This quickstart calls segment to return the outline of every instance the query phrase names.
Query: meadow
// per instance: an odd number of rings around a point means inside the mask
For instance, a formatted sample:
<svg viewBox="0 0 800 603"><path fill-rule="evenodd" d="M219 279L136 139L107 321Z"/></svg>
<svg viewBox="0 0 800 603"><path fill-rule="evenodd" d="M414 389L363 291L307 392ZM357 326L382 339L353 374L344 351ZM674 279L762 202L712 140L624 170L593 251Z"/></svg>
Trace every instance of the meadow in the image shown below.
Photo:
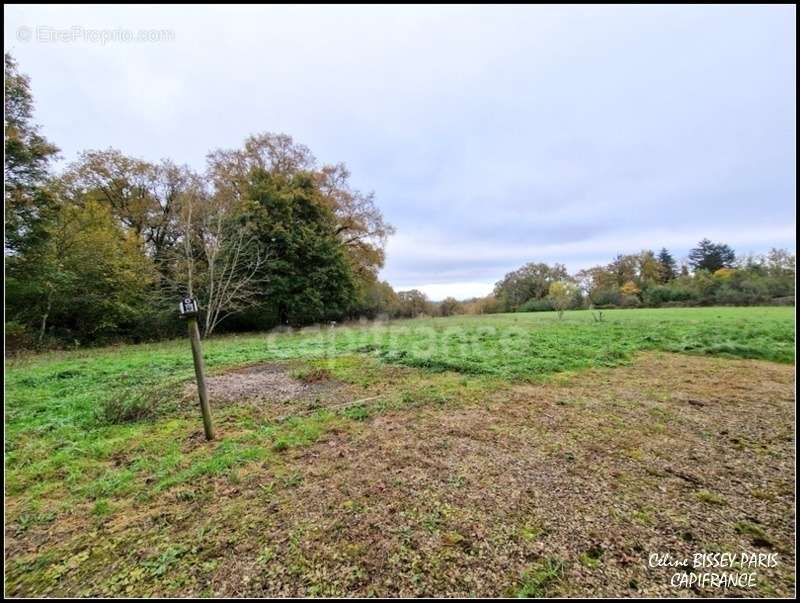
<svg viewBox="0 0 800 603"><path fill-rule="evenodd" d="M211 401L218 438L205 443L192 385L193 372L188 340L47 353L6 359L5 397L6 593L12 595L340 595L662 594L671 592L666 578L640 561L647 551L634 549L627 538L646 538L657 549L754 546L779 551L785 561L758 585L760 595L793 592L794 578L788 544L793 536L792 443L795 325L793 307L709 308L591 311L501 314L370 323L278 333L219 336L203 342L208 374L222 380ZM742 483L716 487L731 475L738 472ZM262 377L277 390L254 391Z"/></svg>

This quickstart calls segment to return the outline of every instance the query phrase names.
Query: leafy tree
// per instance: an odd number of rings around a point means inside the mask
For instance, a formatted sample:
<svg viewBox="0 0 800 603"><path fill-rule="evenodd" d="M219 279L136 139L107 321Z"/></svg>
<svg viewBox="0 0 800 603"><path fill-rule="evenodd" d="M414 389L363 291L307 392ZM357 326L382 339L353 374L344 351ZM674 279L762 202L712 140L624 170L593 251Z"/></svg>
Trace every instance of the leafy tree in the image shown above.
<svg viewBox="0 0 800 603"><path fill-rule="evenodd" d="M349 181L351 173L343 163L319 166L315 157L307 147L294 141L291 136L266 132L248 137L241 149L213 151L208 157L208 175L217 195L241 198L247 188L250 173L255 169L290 177L301 173L310 174L315 181L322 199L333 213L336 225L335 232L343 245L354 278L364 286L375 279L384 261L384 250L387 238L394 232L394 228L386 222L375 202L374 193L364 193L352 187Z"/></svg>
<svg viewBox="0 0 800 603"><path fill-rule="evenodd" d="M608 273L612 275L614 284L618 287L622 287L627 283L633 281L635 282L639 280L640 256L633 254L621 254L616 256L614 260L607 266Z"/></svg>
<svg viewBox="0 0 800 603"><path fill-rule="evenodd" d="M50 162L60 150L40 134L38 126L32 123L34 106L28 76L20 73L16 62L9 53L5 53L4 100L4 188L6 249L16 253L32 239L41 234L40 229L48 211L52 209L53 199L43 187L47 179Z"/></svg>
<svg viewBox="0 0 800 603"><path fill-rule="evenodd" d="M89 201L82 206L63 204L52 222L47 226L47 236L25 254L10 259L7 301L10 313L18 321L38 328L40 343L51 326L58 334L86 341L94 341L130 332L146 310L148 289L154 278L153 264L141 254L138 241L120 229L107 207L94 201Z"/></svg>
<svg viewBox="0 0 800 603"><path fill-rule="evenodd" d="M500 313L502 310L496 298L492 294L484 297L474 298L465 301L463 304L464 313L474 315Z"/></svg>
<svg viewBox="0 0 800 603"><path fill-rule="evenodd" d="M516 270L506 274L504 278L495 285L494 295L505 311L514 311L527 301L531 299L542 299L548 295L550 284L560 280L566 280L569 276L564 265L555 263L552 267L544 263L532 263L527 264Z"/></svg>
<svg viewBox="0 0 800 603"><path fill-rule="evenodd" d="M677 265L673 257L666 248L662 248L658 255L657 260L659 264L659 282L666 283L676 278L677 274Z"/></svg>
<svg viewBox="0 0 800 603"><path fill-rule="evenodd" d="M765 267L769 275L773 276L794 278L796 271L796 259L795 255L787 250L772 248L768 253L765 259Z"/></svg>
<svg viewBox="0 0 800 603"><path fill-rule="evenodd" d="M632 280L623 284L623 285L620 289L620 294L627 296L638 296L641 292L641 290L637 284Z"/></svg>
<svg viewBox="0 0 800 603"><path fill-rule="evenodd" d="M333 165L325 165L316 172L320 188L337 220L336 232L346 249L355 276L361 280L368 280L376 276L385 259L384 250L388 236L394 233L394 228L384 220L383 216L375 202L375 196L372 192L365 194L351 187L349 181L350 173L344 163Z"/></svg>
<svg viewBox="0 0 800 603"><path fill-rule="evenodd" d="M639 261L638 275L638 279L642 286L659 282L661 275L661 265L652 250L644 250L639 254L638 263Z"/></svg>
<svg viewBox="0 0 800 603"><path fill-rule="evenodd" d="M412 290L398 292L398 296L400 305L399 312L399 316L407 318L412 318L424 315L428 315L432 314L432 305L427 296L422 292L413 288Z"/></svg>
<svg viewBox="0 0 800 603"><path fill-rule="evenodd" d="M700 270L706 270L713 273L721 268L732 268L736 260L734 251L726 244L711 242L709 239L705 238L698 243L697 247L691 250L689 254L689 263L695 271Z"/></svg>
<svg viewBox="0 0 800 603"><path fill-rule="evenodd" d="M548 292L548 298L553 307L558 313L559 320L563 317L563 313L574 301L578 287L573 283L564 280L551 283Z"/></svg>
<svg viewBox="0 0 800 603"><path fill-rule="evenodd" d="M731 281L737 273L736 269L732 268L720 268L713 273L715 278L719 279L723 281Z"/></svg>
<svg viewBox="0 0 800 603"><path fill-rule="evenodd" d="M180 224L180 200L186 196L205 192L206 184L200 176L185 166L180 166L169 160L153 163L127 156L117 150L111 149L103 151L88 151L81 153L79 159L71 165L61 179L63 196L77 204L86 199L94 199L107 205L118 222L143 242L143 251L155 262L165 277L169 277L170 257L180 246L178 241L183 239Z"/></svg>
<svg viewBox="0 0 800 603"><path fill-rule="evenodd" d="M260 271L259 275L264 284L260 297L263 303L274 306L282 324L296 325L341 317L347 312L355 294L354 279L345 252L336 232L335 216L322 197L313 174L302 172L289 176L254 169L245 195L251 204L253 233L264 255L268 254L270 259Z"/></svg>
<svg viewBox="0 0 800 603"><path fill-rule="evenodd" d="M400 302L397 294L388 282L375 279L363 279L358 282L355 302L350 315L371 318L376 318L382 315L386 317L392 317L398 315Z"/></svg>
<svg viewBox="0 0 800 603"><path fill-rule="evenodd" d="M442 316L450 316L464 313L463 307L461 303L453 297L446 297L439 305L439 314Z"/></svg>

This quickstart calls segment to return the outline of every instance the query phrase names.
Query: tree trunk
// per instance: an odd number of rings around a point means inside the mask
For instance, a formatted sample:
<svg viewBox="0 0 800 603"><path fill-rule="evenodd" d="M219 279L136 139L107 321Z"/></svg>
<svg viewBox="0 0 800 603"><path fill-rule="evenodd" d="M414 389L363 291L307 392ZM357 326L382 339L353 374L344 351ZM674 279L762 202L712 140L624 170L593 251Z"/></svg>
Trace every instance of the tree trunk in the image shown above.
<svg viewBox="0 0 800 603"><path fill-rule="evenodd" d="M52 306L52 289L49 289L47 297L47 303L45 311L42 317L40 331L39 335L38 342L40 346L42 345L46 329L47 320Z"/></svg>

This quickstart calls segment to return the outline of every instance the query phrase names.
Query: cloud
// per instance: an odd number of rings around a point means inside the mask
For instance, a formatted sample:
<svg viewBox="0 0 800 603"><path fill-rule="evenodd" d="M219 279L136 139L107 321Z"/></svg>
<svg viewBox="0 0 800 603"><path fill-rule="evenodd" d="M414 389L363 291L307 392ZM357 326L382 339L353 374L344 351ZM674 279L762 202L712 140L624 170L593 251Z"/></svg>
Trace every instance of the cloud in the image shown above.
<svg viewBox="0 0 800 603"><path fill-rule="evenodd" d="M69 161L82 149L114 147L149 160L168 157L200 168L209 149L238 146L249 133L266 130L290 133L324 161L346 161L358 188L376 191L378 203L399 232L389 243L383 276L399 289L415 286L437 296L448 291L477 291L527 261L561 261L573 270L610 259L617 253L666 246L680 257L701 237L723 240L743 252L795 245L796 43L795 6L415 6L411 7L197 6L189 14L181 7L16 6L5 7L5 35L23 70L31 76L38 120ZM58 27L163 28L174 32L174 40L155 44L43 44L15 42L15 28L45 24Z"/></svg>

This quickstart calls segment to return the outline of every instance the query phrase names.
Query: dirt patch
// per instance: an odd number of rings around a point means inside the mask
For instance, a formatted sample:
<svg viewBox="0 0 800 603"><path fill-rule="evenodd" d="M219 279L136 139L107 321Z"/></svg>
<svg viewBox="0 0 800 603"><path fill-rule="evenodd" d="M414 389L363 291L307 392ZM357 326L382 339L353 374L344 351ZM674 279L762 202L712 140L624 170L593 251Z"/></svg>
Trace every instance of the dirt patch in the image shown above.
<svg viewBox="0 0 800 603"><path fill-rule="evenodd" d="M312 398L337 390L338 384L327 375L317 371L308 372L313 378L302 379L304 372L299 373L300 379L292 377L292 369L287 365L269 363L240 368L207 378L207 383L210 397L215 403L254 402L274 402L281 403ZM187 394L195 394L194 383L187 385Z"/></svg>

